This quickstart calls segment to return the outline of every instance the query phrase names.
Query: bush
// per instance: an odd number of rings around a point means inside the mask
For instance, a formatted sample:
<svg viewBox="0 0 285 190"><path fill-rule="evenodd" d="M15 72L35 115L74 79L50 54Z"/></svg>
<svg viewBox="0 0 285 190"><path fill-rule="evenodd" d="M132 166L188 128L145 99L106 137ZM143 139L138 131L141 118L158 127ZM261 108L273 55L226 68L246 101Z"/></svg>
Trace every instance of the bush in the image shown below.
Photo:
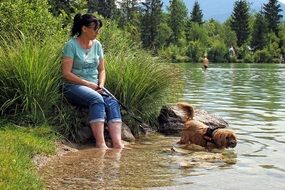
<svg viewBox="0 0 285 190"><path fill-rule="evenodd" d="M51 13L48 12L49 6L46 0L16 0L18 1L10 0L4 0L6 1L1 1L0 6L0 30L2 36L10 36L12 31L19 30L23 32L27 36L37 37L37 38L42 40L46 37L51 36L57 33L62 30L62 17L53 17Z"/></svg>
<svg viewBox="0 0 285 190"><path fill-rule="evenodd" d="M196 63L201 61L201 57L203 57L204 49L202 45L199 41L191 41L188 46L187 53L188 58L189 56L190 62Z"/></svg>
<svg viewBox="0 0 285 190"><path fill-rule="evenodd" d="M252 54L246 54L243 60L244 63L254 63L254 55Z"/></svg>
<svg viewBox="0 0 285 190"><path fill-rule="evenodd" d="M222 42L215 40L212 44L210 50L208 52L208 56L209 60L213 61L211 62L216 62L220 63L222 62L226 62L226 58L227 50L226 45Z"/></svg>
<svg viewBox="0 0 285 190"><path fill-rule="evenodd" d="M255 62L260 63L271 63L273 60L273 58L269 52L265 49L261 50L257 50L254 55L254 58Z"/></svg>
<svg viewBox="0 0 285 190"><path fill-rule="evenodd" d="M19 35L15 35L1 40L0 53L0 106L0 115L14 118L16 121L36 123L44 123L48 121L49 117L53 111L53 106L57 105L60 96L58 90L60 83L60 78L59 71L60 65L59 63L61 47L63 43L59 40L53 39L48 40L44 43L31 38L25 39L25 37L18 38Z"/></svg>
<svg viewBox="0 0 285 190"><path fill-rule="evenodd" d="M158 52L159 57L161 57L163 59L167 60L171 62L179 62L179 58L181 57L185 57L187 48L179 47L176 45L170 45L170 46L160 49Z"/></svg>

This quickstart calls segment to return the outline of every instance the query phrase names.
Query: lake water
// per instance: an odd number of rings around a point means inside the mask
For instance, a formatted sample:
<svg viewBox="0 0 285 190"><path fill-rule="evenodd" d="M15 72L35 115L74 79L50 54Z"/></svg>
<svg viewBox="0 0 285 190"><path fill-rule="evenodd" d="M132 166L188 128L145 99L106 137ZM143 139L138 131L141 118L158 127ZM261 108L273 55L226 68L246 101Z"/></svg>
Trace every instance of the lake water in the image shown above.
<svg viewBox="0 0 285 190"><path fill-rule="evenodd" d="M234 149L214 152L198 151L171 151L172 146L178 141L180 137L167 137L159 135L154 135L127 146L130 149L101 151L91 148L69 154L48 164L40 173L48 189L175 189L232 190L248 189L252 190L285 189L285 81L285 65L277 64L210 64L208 71L204 72L199 64L180 65L184 67L186 84L184 95L181 100L189 102L196 108L202 109L219 116L226 120L238 136L238 144Z"/></svg>

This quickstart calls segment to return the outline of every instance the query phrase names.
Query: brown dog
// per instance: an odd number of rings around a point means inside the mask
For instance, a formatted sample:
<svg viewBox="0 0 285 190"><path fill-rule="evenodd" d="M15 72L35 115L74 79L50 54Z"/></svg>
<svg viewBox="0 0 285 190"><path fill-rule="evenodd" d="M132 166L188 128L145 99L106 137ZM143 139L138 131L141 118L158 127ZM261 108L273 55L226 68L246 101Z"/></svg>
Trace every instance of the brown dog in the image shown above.
<svg viewBox="0 0 285 190"><path fill-rule="evenodd" d="M235 147L237 143L237 139L235 134L232 130L224 128L218 128L212 129L206 125L199 121L195 120L193 120L194 116L194 110L192 106L190 104L186 103L178 103L177 105L180 109L184 111L185 115L184 122L185 122L184 127L182 130L181 137L180 141L177 143L182 144L188 144L190 143L202 146L208 148L233 148Z"/></svg>

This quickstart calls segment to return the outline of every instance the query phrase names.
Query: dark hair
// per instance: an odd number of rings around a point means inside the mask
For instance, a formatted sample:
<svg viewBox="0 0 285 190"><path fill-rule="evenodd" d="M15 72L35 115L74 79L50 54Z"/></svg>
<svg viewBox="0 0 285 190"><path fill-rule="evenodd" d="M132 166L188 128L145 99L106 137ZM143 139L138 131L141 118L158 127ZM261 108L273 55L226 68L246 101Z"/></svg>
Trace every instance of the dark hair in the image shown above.
<svg viewBox="0 0 285 190"><path fill-rule="evenodd" d="M82 26L87 26L87 27L92 25L92 23L95 23L95 29L100 28L101 28L103 24L101 20L97 19L94 15L90 14L87 14L81 15L81 13L77 13L74 18L73 23L73 25L71 31L71 36L80 36L81 34L81 30Z"/></svg>

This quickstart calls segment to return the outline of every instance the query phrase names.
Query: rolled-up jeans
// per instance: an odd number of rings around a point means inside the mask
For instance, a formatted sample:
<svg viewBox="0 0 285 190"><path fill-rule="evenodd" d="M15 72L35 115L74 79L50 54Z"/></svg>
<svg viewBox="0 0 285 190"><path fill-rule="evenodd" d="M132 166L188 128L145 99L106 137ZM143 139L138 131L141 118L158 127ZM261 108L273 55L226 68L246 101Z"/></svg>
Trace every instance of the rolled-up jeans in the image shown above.
<svg viewBox="0 0 285 190"><path fill-rule="evenodd" d="M105 122L105 117L107 118L107 122L122 122L121 117L120 107L117 101L111 97L108 96L103 94L98 93L97 91L90 88L86 86L74 84L66 83L63 86L63 91L64 95L68 101L72 104L76 106L85 107L89 107L89 123L101 122Z"/></svg>

